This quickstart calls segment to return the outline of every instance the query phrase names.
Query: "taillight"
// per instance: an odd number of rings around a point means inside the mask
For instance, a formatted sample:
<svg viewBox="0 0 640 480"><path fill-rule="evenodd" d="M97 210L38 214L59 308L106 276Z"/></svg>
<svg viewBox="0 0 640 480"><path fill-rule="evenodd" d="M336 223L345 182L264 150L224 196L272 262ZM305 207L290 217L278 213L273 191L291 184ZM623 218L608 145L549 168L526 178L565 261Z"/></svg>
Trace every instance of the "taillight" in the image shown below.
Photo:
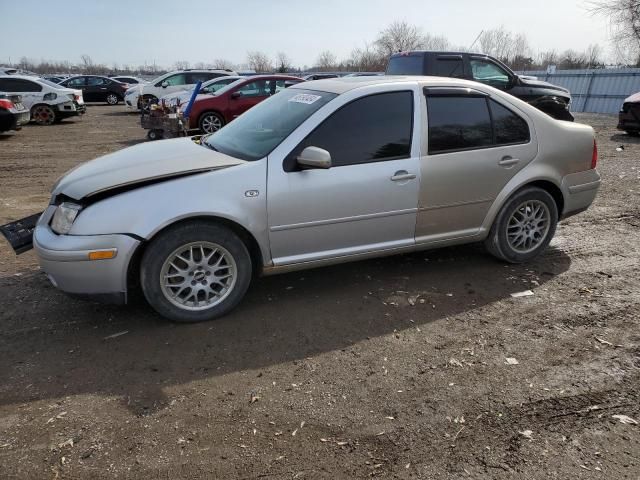
<svg viewBox="0 0 640 480"><path fill-rule="evenodd" d="M597 165L598 155L597 144L595 138L594 139L593 144L593 148L591 164L591 169L595 169Z"/></svg>
<svg viewBox="0 0 640 480"><path fill-rule="evenodd" d="M75 101L79 101L80 97L80 95L76 94L73 95Z"/></svg>
<svg viewBox="0 0 640 480"><path fill-rule="evenodd" d="M0 108L9 109L13 109L14 107L14 103L11 101L7 99L0 99Z"/></svg>

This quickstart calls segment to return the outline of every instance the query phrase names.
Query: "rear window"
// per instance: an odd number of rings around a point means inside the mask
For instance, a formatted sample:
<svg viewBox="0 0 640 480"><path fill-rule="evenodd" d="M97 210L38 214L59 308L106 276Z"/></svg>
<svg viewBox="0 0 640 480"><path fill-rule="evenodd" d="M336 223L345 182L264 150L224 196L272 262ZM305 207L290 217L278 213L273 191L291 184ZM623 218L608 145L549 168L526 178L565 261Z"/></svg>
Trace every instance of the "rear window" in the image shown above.
<svg viewBox="0 0 640 480"><path fill-rule="evenodd" d="M386 72L387 75L423 75L424 73L423 69L424 65L424 55L420 54L413 54L409 55L400 55L391 57L388 64Z"/></svg>
<svg viewBox="0 0 640 480"><path fill-rule="evenodd" d="M433 76L439 76L446 77L463 78L464 75L462 58L437 58L434 63L433 67Z"/></svg>

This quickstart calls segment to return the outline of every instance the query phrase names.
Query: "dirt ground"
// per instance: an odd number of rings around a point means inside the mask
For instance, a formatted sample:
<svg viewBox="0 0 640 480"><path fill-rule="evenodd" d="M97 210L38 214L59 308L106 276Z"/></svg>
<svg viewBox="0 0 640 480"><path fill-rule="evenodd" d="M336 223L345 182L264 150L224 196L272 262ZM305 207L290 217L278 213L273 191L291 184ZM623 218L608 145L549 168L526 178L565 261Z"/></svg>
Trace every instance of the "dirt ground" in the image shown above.
<svg viewBox="0 0 640 480"><path fill-rule="evenodd" d="M239 308L223 319L198 325L174 325L158 317L142 302L124 307L106 306L69 298L49 285L37 266L33 251L18 257L0 240L0 479L130 478L149 479L205 478L238 479L472 478L521 479L640 479L640 425L622 423L616 414L640 420L640 141L615 131L615 116L579 115L578 119L597 130L603 186L595 205L587 212L562 223L548 253L529 265L511 266L496 261L476 245L437 250L259 279ZM28 126L16 134L0 136L0 224L40 211L47 205L49 189L57 177L76 164L144 140L144 132L124 107L90 106L86 117L49 127ZM513 299L510 294L530 289L535 295Z"/></svg>

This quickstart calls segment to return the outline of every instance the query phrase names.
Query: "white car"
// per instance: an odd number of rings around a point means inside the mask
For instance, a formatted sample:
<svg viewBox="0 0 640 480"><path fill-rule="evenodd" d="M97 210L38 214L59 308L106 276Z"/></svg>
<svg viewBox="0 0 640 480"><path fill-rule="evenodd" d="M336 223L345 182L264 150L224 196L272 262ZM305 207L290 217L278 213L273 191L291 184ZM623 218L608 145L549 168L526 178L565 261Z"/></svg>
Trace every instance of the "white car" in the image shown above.
<svg viewBox="0 0 640 480"><path fill-rule="evenodd" d="M143 104L156 103L165 95L186 89L192 88L200 81L205 82L214 78L225 76L237 76L236 72L229 70L188 69L186 70L179 70L170 72L160 76L145 85L138 86L137 92L129 90L125 93L125 104L128 108L139 110Z"/></svg>
<svg viewBox="0 0 640 480"><path fill-rule="evenodd" d="M228 85L244 78L240 76L234 76L230 75L216 78L203 83L199 92L199 95L214 94ZM164 100L166 104L173 105L178 103L183 104L188 103L195 89L195 85L194 88L186 89L171 93L161 97L160 101Z"/></svg>
<svg viewBox="0 0 640 480"><path fill-rule="evenodd" d="M50 125L65 118L84 114L86 110L84 103L82 91L64 87L39 77L16 75L0 75L0 91L19 94L22 98L22 104L31 111L31 119L40 125Z"/></svg>

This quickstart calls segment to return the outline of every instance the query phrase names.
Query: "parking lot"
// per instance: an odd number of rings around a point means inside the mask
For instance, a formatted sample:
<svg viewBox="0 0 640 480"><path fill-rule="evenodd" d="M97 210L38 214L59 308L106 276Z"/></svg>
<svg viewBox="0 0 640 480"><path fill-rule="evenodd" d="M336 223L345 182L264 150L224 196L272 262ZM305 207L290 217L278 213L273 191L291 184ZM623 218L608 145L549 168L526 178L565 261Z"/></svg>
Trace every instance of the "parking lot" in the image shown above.
<svg viewBox="0 0 640 480"><path fill-rule="evenodd" d="M52 287L38 269L33 251L17 257L3 240L0 247L0 478L369 478L585 478L640 478L640 426L622 422L621 414L640 421L640 186L640 141L615 131L615 116L581 114L576 119L596 128L603 186L593 208L561 224L550 249L534 263L516 266L500 263L474 245L385 258L265 278L254 283L239 308L220 320L194 325L172 325L155 314L139 299L127 307L106 306L70 298ZM28 126L15 135L0 135L0 224L43 210L55 179L77 164L146 140L137 116L118 106L91 105L85 117L46 127ZM534 295L514 298L511 294L529 290Z"/></svg>

